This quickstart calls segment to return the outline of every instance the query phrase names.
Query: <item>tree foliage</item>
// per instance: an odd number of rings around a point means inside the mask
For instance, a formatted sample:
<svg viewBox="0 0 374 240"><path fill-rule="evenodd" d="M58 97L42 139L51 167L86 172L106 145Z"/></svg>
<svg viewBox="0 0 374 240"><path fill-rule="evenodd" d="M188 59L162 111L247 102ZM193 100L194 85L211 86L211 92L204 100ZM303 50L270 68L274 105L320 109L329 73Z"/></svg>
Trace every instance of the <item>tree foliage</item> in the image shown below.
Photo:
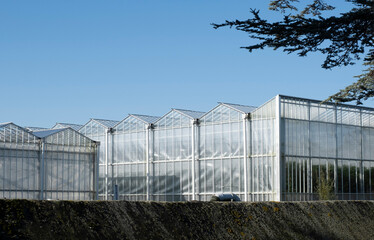
<svg viewBox="0 0 374 240"><path fill-rule="evenodd" d="M353 4L351 10L336 16L323 17L323 13L334 9L332 5L327 4L326 0L310 0L301 8L297 8L300 4L298 0L275 0L270 2L269 7L270 10L279 11L284 15L282 20L277 22L269 22L268 20L261 18L258 10L252 9L250 11L253 17L247 20L226 21L224 24L212 24L214 28L229 27L233 27L238 30L248 33L249 37L258 40L256 44L248 46L242 47L250 52L267 47L275 49L282 49L287 53L295 53L301 56L307 56L308 53L315 52L319 52L327 56L321 67L328 69L340 66L352 65L363 56L365 56L364 63L368 68L361 75L357 76L358 80L351 85L330 97L328 101L342 102L355 101L359 104L363 103L361 101L374 96L374 4L374 0L344 0ZM296 14L287 14L288 11L294 11Z"/></svg>

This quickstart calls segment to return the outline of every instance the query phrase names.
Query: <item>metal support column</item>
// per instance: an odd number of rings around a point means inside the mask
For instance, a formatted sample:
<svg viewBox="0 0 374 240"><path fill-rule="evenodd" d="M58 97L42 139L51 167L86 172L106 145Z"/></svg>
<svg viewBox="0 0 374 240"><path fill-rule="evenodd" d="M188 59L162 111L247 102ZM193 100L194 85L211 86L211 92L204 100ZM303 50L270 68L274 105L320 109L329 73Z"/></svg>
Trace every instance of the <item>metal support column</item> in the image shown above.
<svg viewBox="0 0 374 240"><path fill-rule="evenodd" d="M99 173L100 151L100 142L96 142L95 146L96 158L96 163L94 164L95 168L93 179L95 194L95 199L98 200L99 198Z"/></svg>
<svg viewBox="0 0 374 240"><path fill-rule="evenodd" d="M312 102L308 101L308 160L307 187L308 196L308 200L312 200L313 198L313 180L312 182L313 174L312 176L313 172L312 170L313 168L312 160L311 156L312 156L311 150L312 152L311 144L312 146L311 135L311 103Z"/></svg>
<svg viewBox="0 0 374 240"><path fill-rule="evenodd" d="M248 174L247 167L247 134L247 124L249 116L248 114L244 114L243 117L243 154L244 178L244 201L248 201L248 177L247 179Z"/></svg>
<svg viewBox="0 0 374 240"><path fill-rule="evenodd" d="M195 183L195 194L197 199L195 200L201 200L200 197L200 191L201 193L200 186L201 168L200 161L199 163L200 155L200 147L201 135L200 130L199 121L197 118L196 122L195 127L196 134L195 135L196 142L195 151L195 170L196 172L194 181Z"/></svg>
<svg viewBox="0 0 374 240"><path fill-rule="evenodd" d="M105 136L105 200L108 200L108 135L109 133L107 129Z"/></svg>
<svg viewBox="0 0 374 240"><path fill-rule="evenodd" d="M277 201L281 201L282 199L282 179L283 179L282 175L283 169L282 165L281 146L281 108L280 95L277 95L276 98L275 107L276 112L275 141L276 158L275 162L274 173L274 185L275 195L274 200Z"/></svg>
<svg viewBox="0 0 374 240"><path fill-rule="evenodd" d="M41 154L40 171L40 200L44 200L44 195L45 181L45 173L44 175L45 169L43 168L45 168L44 164L45 160L44 158L45 154L45 144L43 140L41 142Z"/></svg>
<svg viewBox="0 0 374 240"><path fill-rule="evenodd" d="M196 167L195 165L196 155L195 151L196 138L195 140L196 132L196 126L198 122L195 118L192 122L192 138L191 142L192 150L192 167L191 171L192 183L192 200L196 200L195 183L195 171Z"/></svg>
<svg viewBox="0 0 374 240"><path fill-rule="evenodd" d="M359 182L360 180L360 188L359 190L361 194L362 195L358 197L358 199L362 199L361 196L364 196L364 173L363 160L364 158L363 153L364 155L363 148L363 126L362 113L362 109L360 109L360 176Z"/></svg>
<svg viewBox="0 0 374 240"><path fill-rule="evenodd" d="M146 133L146 200L149 201L150 199L150 164L149 157L150 149L149 151L150 146L149 141L150 136L150 132L152 129L152 124L150 124L147 126Z"/></svg>

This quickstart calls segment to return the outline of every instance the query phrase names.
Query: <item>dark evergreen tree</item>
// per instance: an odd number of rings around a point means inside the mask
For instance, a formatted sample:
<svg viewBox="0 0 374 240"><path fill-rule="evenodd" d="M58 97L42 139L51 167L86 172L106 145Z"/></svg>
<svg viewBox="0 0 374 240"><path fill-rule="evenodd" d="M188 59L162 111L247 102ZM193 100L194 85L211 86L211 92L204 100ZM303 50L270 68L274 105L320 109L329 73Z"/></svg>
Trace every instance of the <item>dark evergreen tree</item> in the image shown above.
<svg viewBox="0 0 374 240"><path fill-rule="evenodd" d="M374 96L374 0L343 0L352 3L352 9L337 16L322 17L325 11L333 10L334 7L326 3L326 0L311 0L299 10L296 5L300 5L299 0L275 0L270 2L269 7L270 10L279 11L284 15L283 20L276 22L271 22L260 17L259 11L251 9L252 18L244 21L239 20L231 21L227 21L222 24L212 24L215 29L228 26L236 28L237 30L247 32L251 38L259 40L256 44L248 46L242 47L250 52L257 49L264 49L266 46L274 49L283 49L284 52L291 53L296 53L300 56L305 56L311 52L320 52L326 55L326 58L322 65L323 68L330 69L339 66L345 66L353 64L362 57L364 56L364 65L368 67L361 75L356 76L357 80L356 82L335 94L327 99L328 101L343 102L356 101L357 104L362 104L362 101ZM295 11L297 14L288 14L287 11Z"/></svg>

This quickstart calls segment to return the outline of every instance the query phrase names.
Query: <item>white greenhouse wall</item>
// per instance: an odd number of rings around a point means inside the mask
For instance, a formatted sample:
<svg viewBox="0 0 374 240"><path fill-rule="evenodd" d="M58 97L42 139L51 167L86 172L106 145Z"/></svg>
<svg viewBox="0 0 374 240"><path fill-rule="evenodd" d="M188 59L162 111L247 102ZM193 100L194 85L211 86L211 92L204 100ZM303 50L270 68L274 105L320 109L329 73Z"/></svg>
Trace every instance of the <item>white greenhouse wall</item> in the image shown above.
<svg viewBox="0 0 374 240"><path fill-rule="evenodd" d="M109 187L110 181L108 181L108 173L109 169L107 163L109 156L107 155L112 153L109 149L109 141L111 140L110 135L107 134L109 129L94 120L90 120L89 122L82 127L79 131L82 134L95 141L100 142L98 153L99 163L98 186L98 193L99 199L107 199L107 194Z"/></svg>
<svg viewBox="0 0 374 240"><path fill-rule="evenodd" d="M0 198L44 199L77 200L91 200L96 199L96 179L95 175L97 171L97 150L96 143L84 136L73 130L68 128L43 138L37 137L18 126L10 123L6 125L0 126Z"/></svg>
<svg viewBox="0 0 374 240"><path fill-rule="evenodd" d="M277 156L279 155L277 151L277 140L278 132L276 111L277 105L277 98L275 98L260 107L250 114L250 128L248 128L248 144L249 152L247 176L248 176L249 186L248 190L249 196L248 201L261 201L280 200L276 190L276 186L280 180L274 176L280 176L277 173L279 167L277 164Z"/></svg>
<svg viewBox="0 0 374 240"><path fill-rule="evenodd" d="M283 161L285 179L283 183L283 200L313 200L317 198L316 188L323 176L333 180L336 199L352 200L361 199L374 199L374 155L372 145L374 141L374 109L344 105L322 104L314 100L286 97L282 97L281 103L282 115L282 142L284 142L282 152L284 156Z"/></svg>
<svg viewBox="0 0 374 240"><path fill-rule="evenodd" d="M146 177L147 151L147 137L148 125L142 121L133 116L129 116L113 128L113 132L111 136L113 140L112 144L110 147L113 153L112 166L111 171L112 177L108 187L108 195L109 199L114 199L114 187L118 185L118 199L129 200L147 200L147 188Z"/></svg>
<svg viewBox="0 0 374 240"><path fill-rule="evenodd" d="M199 200L209 200L212 195L223 192L228 193L235 193L242 199L244 195L244 162L243 125L242 123L244 114L223 105L219 106L201 118L199 122L199 128L198 167L198 175L197 173Z"/></svg>
<svg viewBox="0 0 374 240"><path fill-rule="evenodd" d="M318 196L316 189L322 178L333 180L334 189L337 199L374 199L374 154L371 146L374 142L374 109L345 105L322 104L318 101L278 95L258 108L231 104L220 104L205 114L198 117L188 116L173 110L157 120L145 121L131 115L112 128L102 128L86 125L79 131L87 136L101 142L100 155L100 199L148 200L167 201L209 200L213 194L228 193L235 193L244 201L316 200Z"/></svg>
<svg viewBox="0 0 374 240"><path fill-rule="evenodd" d="M151 166L152 192L151 190L152 199L159 201L184 201L193 199L192 178L192 157L193 145L192 137L193 121L189 118L177 112L173 111L161 119L155 124L152 132L154 141L153 150L153 160Z"/></svg>
<svg viewBox="0 0 374 240"><path fill-rule="evenodd" d="M21 128L11 123L0 127L0 198L15 199L15 198L30 199L40 199L40 148L39 139L35 136L27 132Z"/></svg>

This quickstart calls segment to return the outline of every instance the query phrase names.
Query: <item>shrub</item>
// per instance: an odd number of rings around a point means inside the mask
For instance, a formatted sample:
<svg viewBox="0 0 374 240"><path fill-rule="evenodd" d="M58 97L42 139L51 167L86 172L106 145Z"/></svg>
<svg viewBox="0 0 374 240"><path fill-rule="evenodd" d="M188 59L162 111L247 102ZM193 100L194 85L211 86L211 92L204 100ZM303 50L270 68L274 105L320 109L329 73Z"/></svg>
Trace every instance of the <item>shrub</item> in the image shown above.
<svg viewBox="0 0 374 240"><path fill-rule="evenodd" d="M318 184L316 187L316 191L318 194L319 200L332 200L336 199L334 185L334 180L331 178L327 179L326 175L322 172L320 176L320 179Z"/></svg>

